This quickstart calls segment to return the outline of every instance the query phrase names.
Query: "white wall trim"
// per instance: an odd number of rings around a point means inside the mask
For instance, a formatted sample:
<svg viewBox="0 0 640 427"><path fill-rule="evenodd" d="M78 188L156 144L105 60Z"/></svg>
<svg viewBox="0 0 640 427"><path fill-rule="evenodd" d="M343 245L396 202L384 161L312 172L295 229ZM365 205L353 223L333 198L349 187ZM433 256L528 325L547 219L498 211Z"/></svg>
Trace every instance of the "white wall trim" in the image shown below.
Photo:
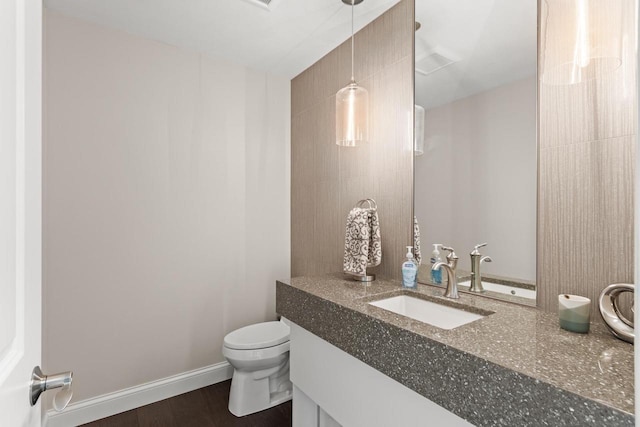
<svg viewBox="0 0 640 427"><path fill-rule="evenodd" d="M62 413L51 410L46 412L44 427L61 427L76 426L114 415L191 391L230 379L233 373L233 368L226 362L216 364L194 370L100 396L70 404Z"/></svg>

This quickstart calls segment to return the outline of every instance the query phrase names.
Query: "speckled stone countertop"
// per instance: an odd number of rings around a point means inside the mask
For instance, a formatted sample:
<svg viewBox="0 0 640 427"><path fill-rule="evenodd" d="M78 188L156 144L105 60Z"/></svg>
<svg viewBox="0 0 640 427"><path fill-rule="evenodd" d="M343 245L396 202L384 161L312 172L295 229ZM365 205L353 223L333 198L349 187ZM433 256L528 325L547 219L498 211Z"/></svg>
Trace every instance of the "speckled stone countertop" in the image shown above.
<svg viewBox="0 0 640 427"><path fill-rule="evenodd" d="M478 426L634 426L633 346L614 338L603 326L592 324L590 333L584 336L559 329L557 316L537 309L466 294L456 301L442 297L442 288L419 284L417 291L404 291L397 282L379 280L366 287L360 283L343 279L342 275L293 278L290 284L278 282L276 304L278 313L450 411ZM451 330L445 330L372 306L368 302L404 293L487 315L482 319Z"/></svg>

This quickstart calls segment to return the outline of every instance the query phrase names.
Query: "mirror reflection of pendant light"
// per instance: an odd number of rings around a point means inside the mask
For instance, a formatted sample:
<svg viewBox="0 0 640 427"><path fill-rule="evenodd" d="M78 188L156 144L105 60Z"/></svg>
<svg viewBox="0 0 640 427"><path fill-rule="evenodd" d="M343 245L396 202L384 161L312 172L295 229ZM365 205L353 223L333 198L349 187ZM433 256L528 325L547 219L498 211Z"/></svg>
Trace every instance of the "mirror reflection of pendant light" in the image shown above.
<svg viewBox="0 0 640 427"><path fill-rule="evenodd" d="M346 4L350 5L352 14L351 18L352 22L351 43L351 80L348 85L336 93L336 144L340 146L353 147L360 145L368 141L368 94L367 90L357 84L354 77L354 6L364 0L341 0Z"/></svg>
<svg viewBox="0 0 640 427"><path fill-rule="evenodd" d="M420 156L424 154L425 127L425 109L419 105L415 105L415 118L414 141L414 156Z"/></svg>
<svg viewBox="0 0 640 427"><path fill-rule="evenodd" d="M414 156L420 156L424 154L425 125L425 109L421 106L416 104L414 107ZM415 23L415 32L421 29L421 23L417 21Z"/></svg>
<svg viewBox="0 0 640 427"><path fill-rule="evenodd" d="M542 69L541 82L550 85L568 85L580 83L599 78L611 73L622 65L622 41L623 37L622 20L625 0L545 0L542 15L542 54L541 61Z"/></svg>

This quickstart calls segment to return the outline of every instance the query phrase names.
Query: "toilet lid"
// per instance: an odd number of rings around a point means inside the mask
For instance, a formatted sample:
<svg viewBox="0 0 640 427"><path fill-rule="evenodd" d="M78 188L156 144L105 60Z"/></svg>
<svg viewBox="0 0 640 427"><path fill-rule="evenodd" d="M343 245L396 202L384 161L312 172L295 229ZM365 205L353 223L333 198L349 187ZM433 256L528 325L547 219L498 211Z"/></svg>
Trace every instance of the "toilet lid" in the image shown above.
<svg viewBox="0 0 640 427"><path fill-rule="evenodd" d="M290 328L282 322L278 321L267 322L250 325L236 330L226 335L224 339L224 345L229 348L234 349L255 349L271 347L281 344L289 340Z"/></svg>

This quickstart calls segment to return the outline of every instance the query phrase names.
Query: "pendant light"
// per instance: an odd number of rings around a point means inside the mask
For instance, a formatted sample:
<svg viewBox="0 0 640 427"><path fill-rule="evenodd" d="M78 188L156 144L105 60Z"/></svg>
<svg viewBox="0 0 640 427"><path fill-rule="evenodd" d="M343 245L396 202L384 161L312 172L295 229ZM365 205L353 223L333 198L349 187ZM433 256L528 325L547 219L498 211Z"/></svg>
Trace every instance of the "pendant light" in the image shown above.
<svg viewBox="0 0 640 427"><path fill-rule="evenodd" d="M543 4L542 41L542 82L548 85L572 85L603 77L617 70L622 65L623 16L631 11L625 11L625 0L545 0Z"/></svg>
<svg viewBox="0 0 640 427"><path fill-rule="evenodd" d="M341 0L346 4L350 5L352 14L351 18L352 22L351 43L351 82L336 94L336 142L337 146L354 147L360 145L368 141L368 94L367 90L357 84L354 77L354 6L364 0Z"/></svg>

